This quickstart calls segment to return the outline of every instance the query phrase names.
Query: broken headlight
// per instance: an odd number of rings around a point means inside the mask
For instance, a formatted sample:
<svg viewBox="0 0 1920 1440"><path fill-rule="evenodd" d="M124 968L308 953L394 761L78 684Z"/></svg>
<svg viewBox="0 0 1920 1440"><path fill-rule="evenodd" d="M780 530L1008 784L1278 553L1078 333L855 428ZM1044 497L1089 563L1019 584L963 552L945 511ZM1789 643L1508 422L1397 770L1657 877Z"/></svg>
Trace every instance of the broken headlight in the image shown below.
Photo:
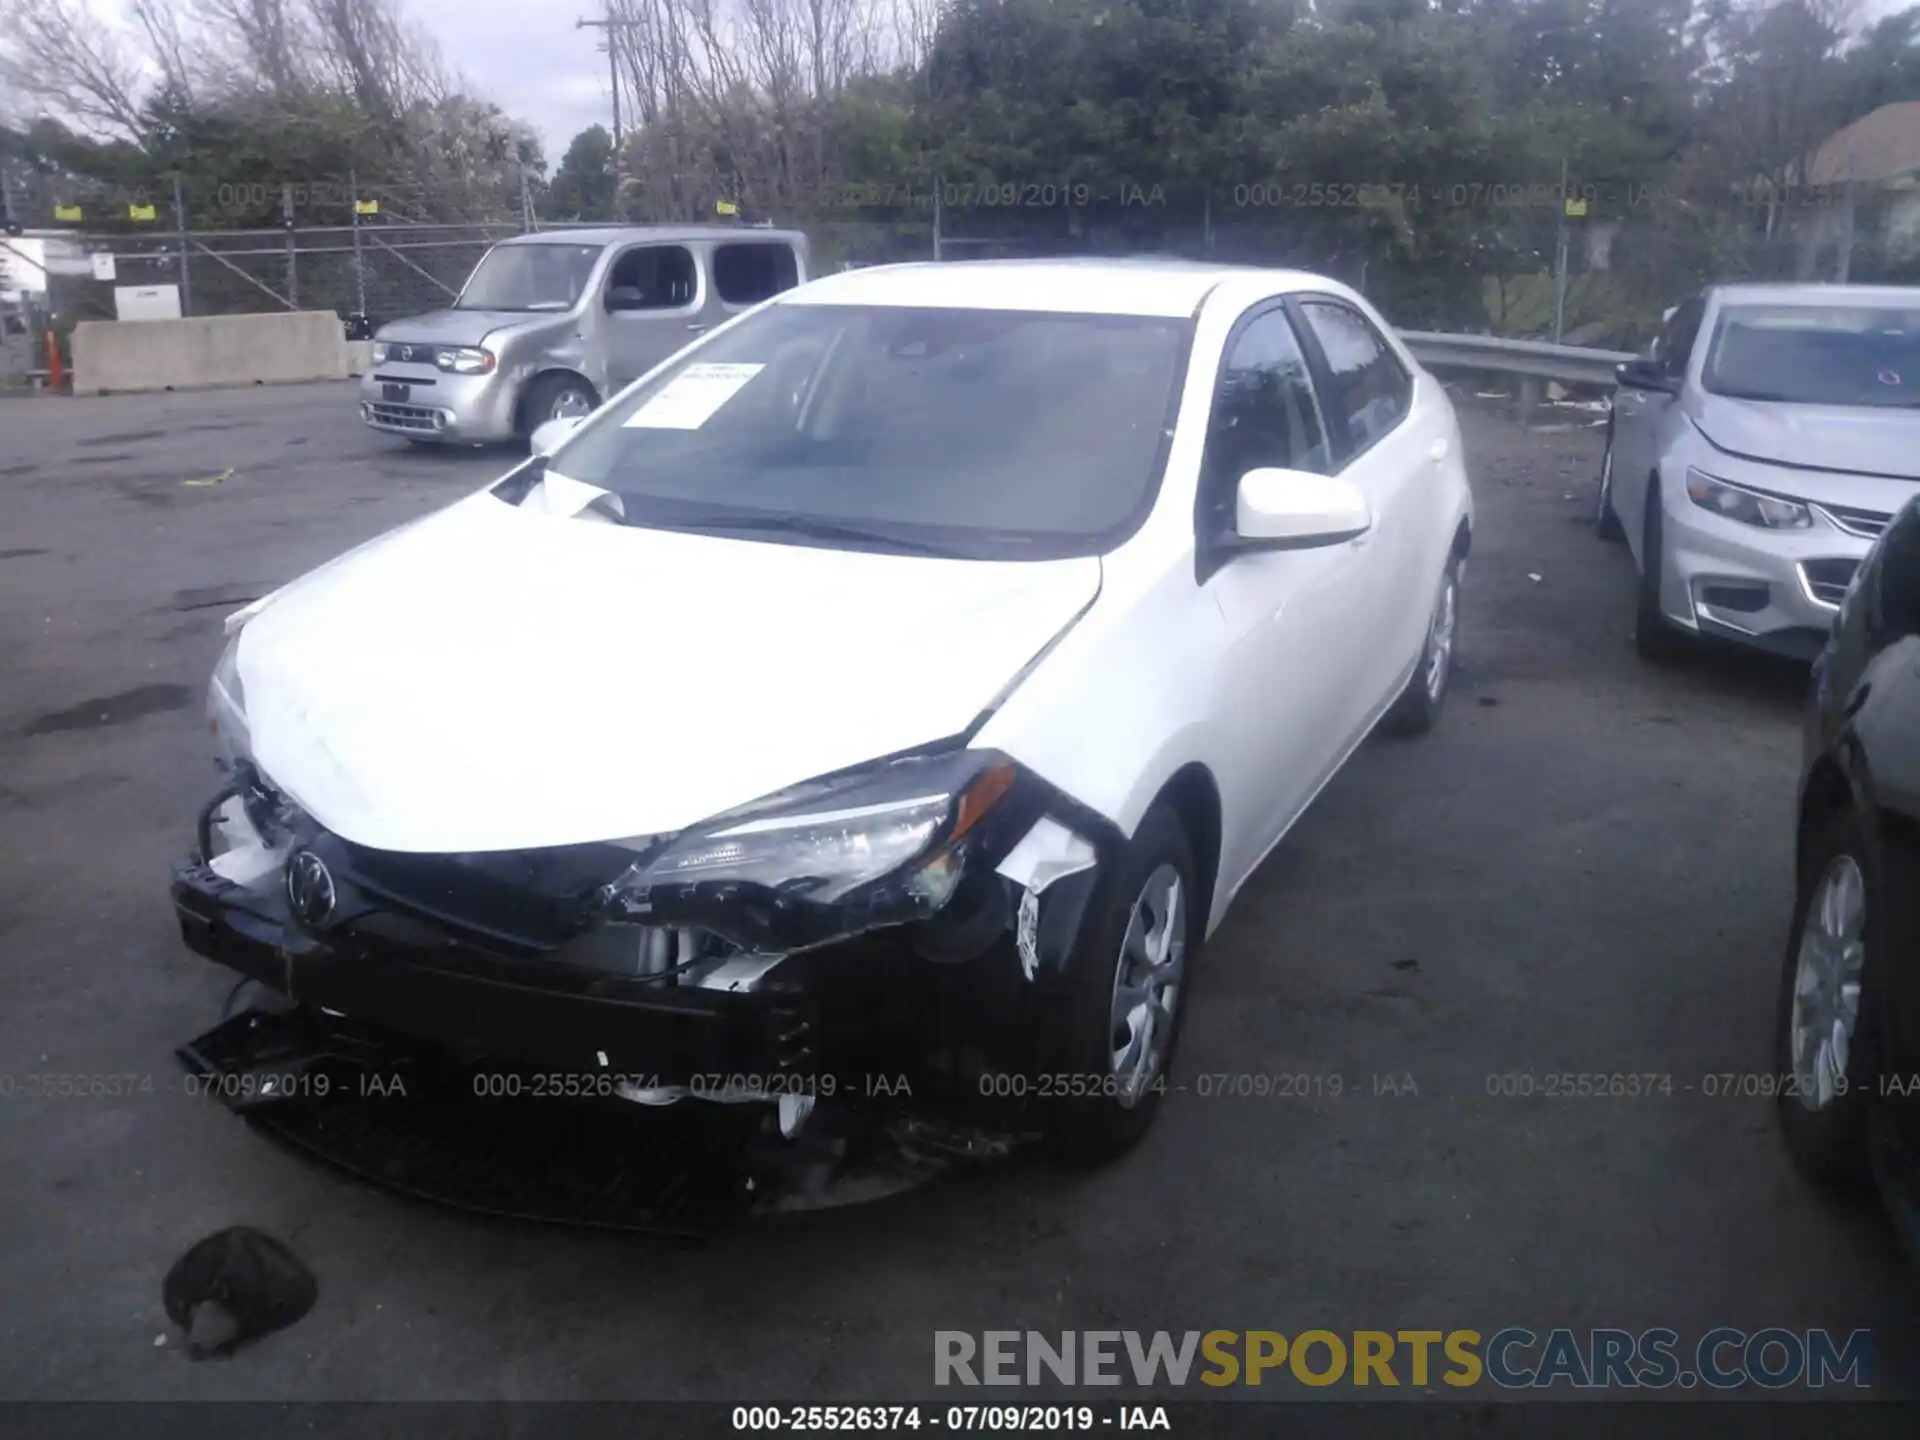
<svg viewBox="0 0 1920 1440"><path fill-rule="evenodd" d="M236 632L232 636L214 670L209 686L207 707L209 720L220 761L230 770L239 762L251 757L250 732L246 715L244 688L237 671L237 653L241 636Z"/></svg>
<svg viewBox="0 0 1920 1440"><path fill-rule="evenodd" d="M905 759L794 787L719 816L666 841L635 840L642 857L602 893L610 918L637 923L699 924L749 949L791 949L929 917L943 909L959 887L983 823L1012 792L1017 774L1010 760L992 751L955 751L943 755Z"/></svg>

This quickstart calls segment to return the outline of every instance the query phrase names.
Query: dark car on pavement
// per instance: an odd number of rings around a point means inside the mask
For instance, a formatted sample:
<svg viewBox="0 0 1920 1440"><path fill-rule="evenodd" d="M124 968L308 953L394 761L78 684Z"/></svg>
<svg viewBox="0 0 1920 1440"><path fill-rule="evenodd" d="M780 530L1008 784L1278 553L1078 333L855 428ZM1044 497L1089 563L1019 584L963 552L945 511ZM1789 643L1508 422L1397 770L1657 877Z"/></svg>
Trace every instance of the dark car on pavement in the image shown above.
<svg viewBox="0 0 1920 1440"><path fill-rule="evenodd" d="M1781 1122L1788 1151L1802 1171L1837 1186L1880 1189L1910 1250L1920 1253L1920 499L1901 508L1860 566L1844 599L1828 642L1815 662L1806 719L1796 850L1797 896L1781 982L1775 1046Z"/></svg>

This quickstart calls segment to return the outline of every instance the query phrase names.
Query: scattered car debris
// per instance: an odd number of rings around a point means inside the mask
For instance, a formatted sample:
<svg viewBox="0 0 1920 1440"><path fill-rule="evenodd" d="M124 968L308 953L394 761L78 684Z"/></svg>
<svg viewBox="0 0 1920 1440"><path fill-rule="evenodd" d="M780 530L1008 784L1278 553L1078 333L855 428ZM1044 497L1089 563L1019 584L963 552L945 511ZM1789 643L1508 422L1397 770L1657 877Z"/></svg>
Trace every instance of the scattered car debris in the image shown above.
<svg viewBox="0 0 1920 1440"><path fill-rule="evenodd" d="M187 1332L189 1356L196 1359L230 1355L247 1342L288 1326L307 1314L318 1296L317 1282L309 1269L281 1241L251 1226L235 1226L200 1240L175 1263L163 1281L163 1303L170 1320ZM164 1333L155 1344L164 1344Z"/></svg>
<svg viewBox="0 0 1920 1440"><path fill-rule="evenodd" d="M1535 583L1541 583L1543 578L1541 574L1533 572L1528 572L1528 579Z"/></svg>
<svg viewBox="0 0 1920 1440"><path fill-rule="evenodd" d="M192 488L205 488L219 485L232 478L235 471L230 467L219 474L207 477L189 478L182 482L184 486Z"/></svg>
<svg viewBox="0 0 1920 1440"><path fill-rule="evenodd" d="M1420 967L1420 963L1417 957L1410 957L1390 962L1393 969L1404 971L1417 971Z"/></svg>

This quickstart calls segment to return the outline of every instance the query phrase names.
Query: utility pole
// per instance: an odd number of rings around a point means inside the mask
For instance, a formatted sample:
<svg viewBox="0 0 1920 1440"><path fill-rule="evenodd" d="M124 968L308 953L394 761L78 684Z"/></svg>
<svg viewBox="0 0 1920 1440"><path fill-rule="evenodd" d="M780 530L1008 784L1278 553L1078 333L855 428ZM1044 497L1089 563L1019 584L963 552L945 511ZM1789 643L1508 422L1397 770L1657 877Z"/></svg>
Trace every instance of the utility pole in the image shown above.
<svg viewBox="0 0 1920 1440"><path fill-rule="evenodd" d="M1569 180L1567 159L1563 157L1559 196L1556 242L1556 263L1555 308L1553 334L1553 342L1558 345L1562 340L1567 279L1568 249L1567 225L1569 198L1568 184Z"/></svg>
<svg viewBox="0 0 1920 1440"><path fill-rule="evenodd" d="M616 32L637 28L637 21L614 19L611 0L608 1L605 13L601 19L576 19L576 29L593 28L605 31L605 49L609 59L609 73L611 89L613 147L611 161L611 172L617 219L619 201L622 129L620 103L620 86Z"/></svg>

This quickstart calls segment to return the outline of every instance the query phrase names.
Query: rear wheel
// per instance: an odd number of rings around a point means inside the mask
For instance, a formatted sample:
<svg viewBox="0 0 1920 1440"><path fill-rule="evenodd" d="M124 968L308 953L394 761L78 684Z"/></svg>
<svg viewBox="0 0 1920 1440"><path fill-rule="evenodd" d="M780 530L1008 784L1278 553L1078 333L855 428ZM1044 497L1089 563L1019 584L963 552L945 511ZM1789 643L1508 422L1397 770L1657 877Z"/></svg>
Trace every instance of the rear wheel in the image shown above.
<svg viewBox="0 0 1920 1440"><path fill-rule="evenodd" d="M1187 1004L1192 949L1201 932L1192 848L1176 810L1163 802L1150 810L1114 871L1100 884L1069 966L1060 1066L1046 1080L1060 1110L1050 1128L1062 1152L1078 1162L1096 1163L1117 1157L1143 1137L1162 1105Z"/></svg>
<svg viewBox="0 0 1920 1440"><path fill-rule="evenodd" d="M1656 480L1649 482L1646 501L1639 582L1637 587L1634 640L1639 654L1650 659L1669 659L1686 650L1686 637L1666 616L1661 605L1660 596L1663 567L1663 513Z"/></svg>
<svg viewBox="0 0 1920 1440"><path fill-rule="evenodd" d="M1613 473L1614 459L1613 428L1610 420L1601 467L1595 525L1596 533L1602 540L1619 541L1625 538L1624 529L1613 507Z"/></svg>

